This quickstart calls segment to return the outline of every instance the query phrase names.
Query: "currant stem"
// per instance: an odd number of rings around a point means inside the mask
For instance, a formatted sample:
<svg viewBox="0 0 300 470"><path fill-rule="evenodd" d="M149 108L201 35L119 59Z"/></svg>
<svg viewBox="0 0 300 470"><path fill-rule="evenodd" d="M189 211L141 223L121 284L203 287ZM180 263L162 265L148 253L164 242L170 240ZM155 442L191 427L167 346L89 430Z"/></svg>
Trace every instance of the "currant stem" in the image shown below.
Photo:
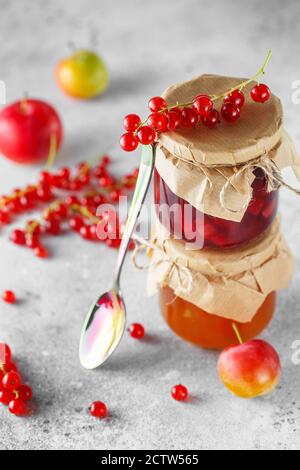
<svg viewBox="0 0 300 470"><path fill-rule="evenodd" d="M265 74L265 70L270 60L272 53L270 49L264 62L255 75L249 79L246 80L238 85L233 87L225 92L219 95L210 95L211 100L214 101L221 99L237 90L242 90L249 84L253 82L257 82L257 80L260 76ZM161 113L167 112L177 107L183 108L182 107L190 106L193 104L193 100L185 103L176 103L176 105L164 108L159 111ZM135 137L140 128L146 124L148 119L142 121L134 133Z"/></svg>
<svg viewBox="0 0 300 470"><path fill-rule="evenodd" d="M236 323L232 322L232 326L235 333L240 344L242 345L244 342L239 331L237 326Z"/></svg>
<svg viewBox="0 0 300 470"><path fill-rule="evenodd" d="M49 153L46 165L46 169L49 169L53 167L56 158L57 152L57 139L55 134L53 132L50 137L50 142Z"/></svg>

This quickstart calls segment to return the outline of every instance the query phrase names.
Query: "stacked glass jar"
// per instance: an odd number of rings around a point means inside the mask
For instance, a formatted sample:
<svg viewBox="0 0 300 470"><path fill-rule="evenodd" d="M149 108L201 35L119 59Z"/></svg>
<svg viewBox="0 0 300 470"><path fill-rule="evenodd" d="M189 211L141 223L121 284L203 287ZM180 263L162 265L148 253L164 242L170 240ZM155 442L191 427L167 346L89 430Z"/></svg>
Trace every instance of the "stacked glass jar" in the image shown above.
<svg viewBox="0 0 300 470"><path fill-rule="evenodd" d="M263 105L259 105L246 98L242 118L235 124L221 123L217 129L208 129L200 125L192 129L187 129L161 134L158 145L154 184L155 204L158 221L169 233L171 237L184 244L187 250L203 250L208 253L212 250L218 251L220 255L229 250L238 256L239 250L261 238L266 237L277 215L278 207L278 187L268 172L264 171L264 162L267 157L280 166L293 166L287 154L286 136L282 126L282 108L279 99L273 96L269 102ZM262 299L261 305L250 322L240 322L230 316L230 312L225 316L213 311L207 311L175 294L174 290L166 284L160 287L160 302L162 314L172 330L184 339L205 348L220 349L238 342L231 323L235 322L244 340L250 339L261 333L273 318L276 302L276 292L272 291ZM240 80L235 78L206 75L191 81L168 89L163 95L169 106L190 101L193 96L202 93L218 95L223 91L237 85Z"/></svg>

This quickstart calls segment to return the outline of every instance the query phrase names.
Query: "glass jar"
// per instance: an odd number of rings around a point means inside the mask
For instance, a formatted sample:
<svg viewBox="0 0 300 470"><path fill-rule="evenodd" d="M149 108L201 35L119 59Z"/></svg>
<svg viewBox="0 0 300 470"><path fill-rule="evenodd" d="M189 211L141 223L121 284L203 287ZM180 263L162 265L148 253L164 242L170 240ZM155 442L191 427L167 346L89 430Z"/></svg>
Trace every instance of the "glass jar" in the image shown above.
<svg viewBox="0 0 300 470"><path fill-rule="evenodd" d="M278 206L278 191L267 193L267 181L262 169L255 169L255 179L252 185L253 191L253 197L241 222L230 221L204 214L200 211L193 207L186 201L173 193L167 184L161 177L157 170L155 170L154 188L156 211L161 224L175 237L186 242L193 243L200 248L222 249L235 247L251 241L261 236L272 223L276 217ZM163 210L164 207L169 208L167 211Z"/></svg>
<svg viewBox="0 0 300 470"><path fill-rule="evenodd" d="M161 311L168 325L176 334L185 340L206 349L223 349L231 345L239 344L237 338L232 326L232 320L208 313L191 303L176 296L173 290L167 286L160 289L160 301ZM268 325L272 319L276 305L276 293L272 292L267 298L250 323L243 323L235 322L242 337L243 341L247 341L259 335Z"/></svg>

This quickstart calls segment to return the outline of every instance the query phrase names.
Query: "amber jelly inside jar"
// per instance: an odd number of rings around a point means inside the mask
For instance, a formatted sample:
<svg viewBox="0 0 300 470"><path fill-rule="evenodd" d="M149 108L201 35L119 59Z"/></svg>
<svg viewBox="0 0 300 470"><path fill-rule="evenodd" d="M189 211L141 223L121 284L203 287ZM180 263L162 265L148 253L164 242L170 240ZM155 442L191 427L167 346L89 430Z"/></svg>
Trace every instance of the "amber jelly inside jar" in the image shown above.
<svg viewBox="0 0 300 470"><path fill-rule="evenodd" d="M249 242L261 236L269 227L275 219L277 213L279 196L277 191L267 192L267 180L262 169L257 168L254 172L255 179L252 185L253 192L253 196L241 222L237 222L223 219L205 214L189 204L189 203L172 192L172 191L160 175L155 169L154 188L156 212L160 222L173 236L185 242L193 243L200 248L222 249L235 247ZM169 207L169 211L164 209Z"/></svg>
<svg viewBox="0 0 300 470"><path fill-rule="evenodd" d="M168 287L164 287L160 289L160 305L162 314L169 327L181 338L196 345L206 349L222 349L238 343L238 340L233 328L233 320L208 313L191 303L175 295L174 291ZM276 292L269 294L260 308L257 312L252 321L245 323L235 322L243 341L247 341L257 336L268 326L272 319L275 311L276 303Z"/></svg>

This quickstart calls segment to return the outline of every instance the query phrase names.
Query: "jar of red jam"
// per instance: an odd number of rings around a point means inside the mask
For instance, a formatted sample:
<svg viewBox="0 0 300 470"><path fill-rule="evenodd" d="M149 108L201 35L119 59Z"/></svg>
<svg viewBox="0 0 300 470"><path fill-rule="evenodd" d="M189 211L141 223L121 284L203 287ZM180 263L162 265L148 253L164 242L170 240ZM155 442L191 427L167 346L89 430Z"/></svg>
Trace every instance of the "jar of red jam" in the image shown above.
<svg viewBox="0 0 300 470"><path fill-rule="evenodd" d="M237 222L208 215L198 210L182 198L178 196L170 189L168 185L155 169L154 185L155 203L157 216L162 225L169 230L171 234L177 238L186 242L194 244L200 248L212 248L216 249L229 248L250 242L263 234L272 223L276 217L278 206L278 191L267 192L267 180L262 170L258 169L255 172L255 179L252 185L253 193L251 201L241 221Z"/></svg>
<svg viewBox="0 0 300 470"><path fill-rule="evenodd" d="M278 188L272 179L272 170L264 170L263 159L276 155L283 135L282 116L282 107L279 99L273 94L270 100L262 105L253 102L250 97L251 84L244 90L246 99L239 120L233 124L223 121L214 129L207 128L201 123L192 128L181 127L175 132L165 132L160 135L158 143L154 187L156 213L162 225L176 238L194 244L197 249L227 249L249 243L260 236L270 227L276 216L278 208ZM188 103L198 94L220 95L240 83L241 79L211 75L203 75L189 82L170 87L163 95L170 107L179 103ZM215 106L221 106L222 101Z"/></svg>

